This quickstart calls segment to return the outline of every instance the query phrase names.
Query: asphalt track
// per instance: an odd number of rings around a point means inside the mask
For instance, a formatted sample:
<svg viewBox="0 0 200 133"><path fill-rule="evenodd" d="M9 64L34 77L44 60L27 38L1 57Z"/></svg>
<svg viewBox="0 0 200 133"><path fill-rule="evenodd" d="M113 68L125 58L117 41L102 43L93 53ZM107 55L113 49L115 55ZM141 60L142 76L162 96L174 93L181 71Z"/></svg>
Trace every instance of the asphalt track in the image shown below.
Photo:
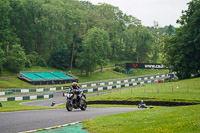
<svg viewBox="0 0 200 133"><path fill-rule="evenodd" d="M59 92L54 92L53 94L53 98L52 98L45 100L41 100L33 101L20 103L23 105L36 106L50 107L52 102L55 101L55 106L60 105L58 104L62 104L66 102L66 97L63 97L63 91Z"/></svg>
<svg viewBox="0 0 200 133"><path fill-rule="evenodd" d="M109 108L98 108L88 107L86 111L81 111L80 109L74 110L71 112L69 112L65 109L52 109L40 110L26 111L6 112L1 112L0 115L0 133L14 133L21 132L38 129L46 128L54 126L62 125L84 120L100 116L118 113L120 113L139 110L137 109L139 108L113 108L115 107ZM62 96L63 92L58 92L54 93L54 97L51 99L35 101L21 103L24 105L39 106L51 106L51 104L54 100L56 103L55 107L56 106L60 104L65 103L66 97ZM98 93L94 94L88 94L87 97L95 95L99 95L101 93ZM109 92L104 92L106 93L110 93L111 91Z"/></svg>
<svg viewBox="0 0 200 133"><path fill-rule="evenodd" d="M0 133L14 133L32 130L45 128L55 126L66 124L70 123L84 120L99 116L126 112L139 110L136 108L96 108L90 107L85 111L81 111L80 109L74 110L71 112L69 112L65 109L54 109L40 110L26 111L6 112L1 112L0 115Z"/></svg>

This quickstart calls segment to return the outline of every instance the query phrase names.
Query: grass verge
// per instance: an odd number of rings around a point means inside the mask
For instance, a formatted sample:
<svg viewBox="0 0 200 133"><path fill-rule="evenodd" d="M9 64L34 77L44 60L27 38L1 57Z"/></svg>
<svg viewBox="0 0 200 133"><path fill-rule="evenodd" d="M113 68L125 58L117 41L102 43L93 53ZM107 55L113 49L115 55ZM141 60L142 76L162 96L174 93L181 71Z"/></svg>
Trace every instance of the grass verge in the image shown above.
<svg viewBox="0 0 200 133"><path fill-rule="evenodd" d="M83 121L83 128L87 129L89 132L102 133L122 133L129 132L127 133L134 132L146 132L150 133L163 132L177 132L184 133L192 132L196 133L200 131L200 105L196 105L194 106L170 107L156 107L152 109L143 110L111 115L101 117L97 117L89 120Z"/></svg>

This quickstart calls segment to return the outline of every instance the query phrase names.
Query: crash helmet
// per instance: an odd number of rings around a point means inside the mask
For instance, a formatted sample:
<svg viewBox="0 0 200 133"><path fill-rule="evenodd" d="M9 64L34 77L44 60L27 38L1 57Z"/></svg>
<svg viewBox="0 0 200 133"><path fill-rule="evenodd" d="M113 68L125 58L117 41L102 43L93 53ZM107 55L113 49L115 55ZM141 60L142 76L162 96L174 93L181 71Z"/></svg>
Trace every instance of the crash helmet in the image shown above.
<svg viewBox="0 0 200 133"><path fill-rule="evenodd" d="M73 89L77 88L77 84L78 83L74 82L72 84Z"/></svg>

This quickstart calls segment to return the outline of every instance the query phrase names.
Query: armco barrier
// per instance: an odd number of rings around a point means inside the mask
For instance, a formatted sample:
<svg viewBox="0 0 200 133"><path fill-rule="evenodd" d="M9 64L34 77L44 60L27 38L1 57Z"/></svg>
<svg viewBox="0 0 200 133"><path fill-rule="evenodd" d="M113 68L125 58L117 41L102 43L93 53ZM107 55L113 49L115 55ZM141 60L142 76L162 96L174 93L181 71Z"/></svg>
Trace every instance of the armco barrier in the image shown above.
<svg viewBox="0 0 200 133"><path fill-rule="evenodd" d="M164 81L164 78L159 79L152 80L142 81L130 83L127 83L114 85L110 85L102 87L91 88L87 89L83 89L83 93L93 92L98 91L107 90L111 89L118 88L126 87L139 85L146 84L154 83L158 83L158 81Z"/></svg>
<svg viewBox="0 0 200 133"><path fill-rule="evenodd" d="M138 81L146 80L150 79L161 78L166 77L170 74L157 74L159 75L144 76L136 77L132 77L127 79L127 78L123 80L118 80L114 79L117 81L103 82L99 82L95 83L85 84L80 85L80 87L84 88L85 87L90 87L97 86L101 85L99 86L107 85L118 84L131 82Z"/></svg>
<svg viewBox="0 0 200 133"><path fill-rule="evenodd" d="M10 95L14 93L11 91L7 91L5 92L0 92L0 96L5 95Z"/></svg>
<svg viewBox="0 0 200 133"><path fill-rule="evenodd" d="M12 97L0 98L0 101L16 101L29 100L42 99L49 98L53 98L53 94L45 94L43 95L36 95L26 96L22 96Z"/></svg>
<svg viewBox="0 0 200 133"><path fill-rule="evenodd" d="M16 93L22 93L37 92L43 92L52 91L63 90L64 87L51 87L47 88L43 88L31 89L12 89L12 92L8 91L10 92L6 91L8 92L0 92L0 96L5 95L10 95Z"/></svg>

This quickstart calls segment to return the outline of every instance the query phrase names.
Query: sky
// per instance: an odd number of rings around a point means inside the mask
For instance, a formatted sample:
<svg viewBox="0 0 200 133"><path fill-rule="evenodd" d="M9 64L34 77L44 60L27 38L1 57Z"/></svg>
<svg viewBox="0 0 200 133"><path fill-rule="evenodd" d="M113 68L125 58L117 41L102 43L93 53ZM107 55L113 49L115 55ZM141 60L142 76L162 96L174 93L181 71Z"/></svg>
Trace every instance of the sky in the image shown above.
<svg viewBox="0 0 200 133"><path fill-rule="evenodd" d="M163 27L170 24L176 27L178 27L181 25L177 24L176 25L176 20L180 19L180 18L182 14L182 10L188 10L188 5L186 4L192 0L85 0L83 1L88 1L92 3L93 4L104 3L111 4L111 5L119 7L119 8L122 12L128 14L126 15L131 15L135 17L140 20L141 20L143 26L153 26L154 22L153 24L154 21L158 22L159 26L162 27Z"/></svg>

